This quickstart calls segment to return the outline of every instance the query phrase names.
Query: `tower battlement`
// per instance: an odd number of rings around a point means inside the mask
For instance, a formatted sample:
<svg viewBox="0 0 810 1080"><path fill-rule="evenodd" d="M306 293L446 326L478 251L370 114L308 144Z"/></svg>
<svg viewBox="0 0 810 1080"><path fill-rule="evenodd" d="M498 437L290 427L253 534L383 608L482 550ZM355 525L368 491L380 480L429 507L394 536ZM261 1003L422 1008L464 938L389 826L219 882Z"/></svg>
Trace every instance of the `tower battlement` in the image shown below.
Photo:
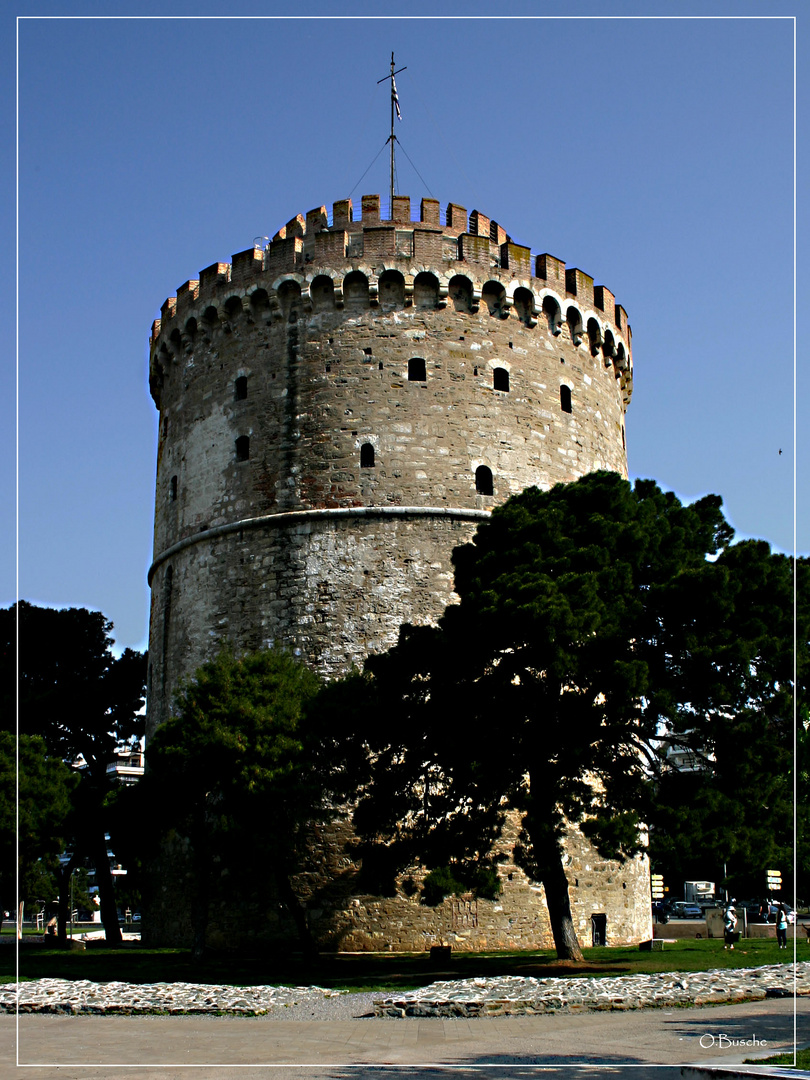
<svg viewBox="0 0 810 1080"><path fill-rule="evenodd" d="M320 292L331 287L334 306L339 310L345 306L344 279L350 275L361 289L360 275L367 283L369 309L386 310L379 286L401 287L404 309L413 305L416 279L434 276L437 284L436 307L445 307L454 279L467 279L471 296L471 310L476 312L483 296L497 297L497 317L554 323L555 334L567 323L570 336L614 368L626 404L630 402L633 380L631 332L626 313L610 291L584 272L547 253L533 256L529 248L515 243L498 223L475 210L468 215L464 207L450 202L442 215L438 199L421 199L419 221L411 220L409 196L396 196L386 218L381 218L380 195L364 195L357 221L351 199L333 203L331 225L324 205L289 220L264 248L255 246L234 254L231 263L217 262L201 271L198 279L186 280L161 306L161 318L152 323L151 344L186 343L202 321L227 323L238 302L266 321L284 317L279 291L297 285L304 308L311 310Z"/></svg>

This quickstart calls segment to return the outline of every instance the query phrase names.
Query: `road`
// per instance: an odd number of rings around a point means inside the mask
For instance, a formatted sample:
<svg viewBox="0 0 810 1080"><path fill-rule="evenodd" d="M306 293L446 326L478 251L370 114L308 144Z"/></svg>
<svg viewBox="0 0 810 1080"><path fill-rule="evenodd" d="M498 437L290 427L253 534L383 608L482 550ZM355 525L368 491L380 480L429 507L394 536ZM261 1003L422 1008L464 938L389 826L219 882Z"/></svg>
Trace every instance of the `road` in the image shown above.
<svg viewBox="0 0 810 1080"><path fill-rule="evenodd" d="M792 1046L795 1007L792 999L769 999L729 1006L477 1019L360 1019L310 1022L263 1018L203 1017L54 1016L30 1014L19 1017L20 1063L28 1067L15 1069L16 1016L0 1016L0 1076L39 1080L85 1080L116 1075L131 1080L189 1075L195 1080L292 1076L307 1080L390 1080L407 1075L429 1080L492 1077L501 1080L524 1080L528 1077L630 1077L634 1080L673 1080L681 1073L675 1066L687 1063L727 1064ZM796 1004L799 1042L810 1039L810 999L800 998ZM757 1042L750 1046L734 1044L739 1040Z"/></svg>

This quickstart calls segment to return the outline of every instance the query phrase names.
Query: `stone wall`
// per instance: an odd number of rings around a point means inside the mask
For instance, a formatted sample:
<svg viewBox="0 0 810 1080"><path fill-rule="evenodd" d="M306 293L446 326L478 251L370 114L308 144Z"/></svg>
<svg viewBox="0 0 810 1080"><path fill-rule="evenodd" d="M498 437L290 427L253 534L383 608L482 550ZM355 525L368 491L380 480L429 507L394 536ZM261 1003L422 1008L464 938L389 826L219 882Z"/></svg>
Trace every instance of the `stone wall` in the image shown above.
<svg viewBox="0 0 810 1080"><path fill-rule="evenodd" d="M392 896L371 895L364 891L360 863L352 859L353 834L345 819L313 832L308 859L293 885L305 908L308 927L320 948L347 951L421 952L437 944L449 945L456 951L539 949L554 948L543 886L532 883L510 857L519 828L516 814L510 816L499 849L504 857L499 867L503 893L492 901L469 896L449 897L436 907L421 904L419 887L426 873L416 866L399 874ZM651 938L648 860L642 856L621 864L602 859L578 830L572 830L565 841L565 860L575 928L582 945L594 944L592 916L605 915L607 945L631 944ZM248 942L258 947L297 947L296 928L279 901L273 882L262 876L267 871L259 865L252 868L252 891L240 886L237 902L228 875L213 888L208 939L213 946L224 948ZM169 942L191 945L190 888L184 840L176 838L161 860L159 900L143 924L144 941L155 945Z"/></svg>

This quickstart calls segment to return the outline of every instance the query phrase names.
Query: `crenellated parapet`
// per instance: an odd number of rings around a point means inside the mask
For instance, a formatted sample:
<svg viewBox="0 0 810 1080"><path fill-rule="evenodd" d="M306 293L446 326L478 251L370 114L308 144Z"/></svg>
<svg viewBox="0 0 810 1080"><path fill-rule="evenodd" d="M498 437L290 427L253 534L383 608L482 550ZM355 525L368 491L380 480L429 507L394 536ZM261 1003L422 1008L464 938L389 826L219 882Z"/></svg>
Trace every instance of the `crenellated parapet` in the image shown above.
<svg viewBox="0 0 810 1080"><path fill-rule="evenodd" d="M632 336L625 310L604 285L595 285L593 277L549 254L532 255L530 248L515 243L501 225L480 212L449 202L443 211L437 199L421 199L418 220L412 219L410 197L395 195L392 207L382 207L379 195L364 195L357 209L349 198L332 203L331 218L324 205L290 219L265 247L255 246L234 254L230 263L216 262L179 287L176 296L166 299L151 332L152 357L162 351L163 358L184 351L197 332L229 331L234 311L268 323L284 317L291 289L304 311L329 308L382 313L397 307L427 306L442 309L448 302L468 304L470 313L477 313L483 300L494 317L519 319L525 326L556 336L562 334L613 369L626 406L633 389ZM150 371L154 395L161 379L159 360Z"/></svg>

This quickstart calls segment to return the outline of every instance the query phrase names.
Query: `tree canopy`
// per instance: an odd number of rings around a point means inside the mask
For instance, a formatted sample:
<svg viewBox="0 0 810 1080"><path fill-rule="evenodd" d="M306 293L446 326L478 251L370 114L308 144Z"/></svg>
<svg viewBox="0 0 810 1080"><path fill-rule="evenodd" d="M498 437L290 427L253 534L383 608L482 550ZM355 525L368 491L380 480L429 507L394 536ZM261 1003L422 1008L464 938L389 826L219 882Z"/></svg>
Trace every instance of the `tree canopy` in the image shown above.
<svg viewBox="0 0 810 1080"><path fill-rule="evenodd" d="M64 880L81 858L87 857L95 868L101 903L101 915L108 941L121 941L105 836L107 829L106 802L111 789L106 766L113 761L116 747L141 735L144 728L143 706L146 676L146 655L127 648L118 658L113 653L112 623L101 613L81 608L50 609L23 601L0 612L0 638L2 645L3 730L14 732L17 714L20 736L41 738L47 757L82 766L78 771L81 781L72 791L73 862L62 868ZM65 896L60 897L60 935L64 937Z"/></svg>
<svg viewBox="0 0 810 1080"><path fill-rule="evenodd" d="M147 761L152 774L148 793L165 827L171 827L189 841L195 885L192 913L195 958L204 954L212 875L215 866L238 874L243 867L260 864L269 867L283 901L306 938L306 924L289 880L297 867L307 825L327 815L321 784L306 747L300 726L303 711L322 686L318 675L281 650L267 649L240 656L225 648L214 660L201 666L176 696L172 717L158 728L147 749Z"/></svg>
<svg viewBox="0 0 810 1080"><path fill-rule="evenodd" d="M800 718L807 710L808 642L810 635L810 581L808 561L771 553L762 541L744 541L727 549L715 565L722 584L694 622L692 646L682 676L691 689L691 697L672 720L673 743L689 752L696 767L681 772L663 771L649 815L652 853L659 867L676 882L687 874L721 881L726 867L728 885L734 892L763 890L765 867L780 867L787 882L792 864L793 825L794 707ZM800 724L798 746L799 784L804 746L804 728Z"/></svg>
<svg viewBox="0 0 810 1080"><path fill-rule="evenodd" d="M44 740L36 736L21 735L18 742L12 733L0 730L0 907L13 911L19 899L30 902L53 899L54 895L42 895L42 884L54 871L71 831L72 794L79 778L65 763L48 755ZM19 895L17 890L19 873Z"/></svg>
<svg viewBox="0 0 810 1080"><path fill-rule="evenodd" d="M396 648L368 660L364 677L355 678L344 728L332 724L333 755L345 744L344 760L361 793L354 820L360 834L378 842L399 865L416 856L434 868L453 860L481 864L489 857L506 809L520 810L524 827L514 857L532 878L544 884L558 955L579 957L562 860L562 838L569 825L578 825L607 857L626 858L639 851L650 806L651 781L664 767L660 736L670 730L710 755L724 755L738 718L766 711L772 738L783 744L791 681L784 664L785 641L769 642L764 626L783 634L785 621L776 619L786 567L761 544L729 546L733 535L715 495L686 506L648 480L631 485L613 473L594 473L573 484L525 491L494 511L469 544L454 552L457 603L446 610L437 627L403 627Z"/></svg>

